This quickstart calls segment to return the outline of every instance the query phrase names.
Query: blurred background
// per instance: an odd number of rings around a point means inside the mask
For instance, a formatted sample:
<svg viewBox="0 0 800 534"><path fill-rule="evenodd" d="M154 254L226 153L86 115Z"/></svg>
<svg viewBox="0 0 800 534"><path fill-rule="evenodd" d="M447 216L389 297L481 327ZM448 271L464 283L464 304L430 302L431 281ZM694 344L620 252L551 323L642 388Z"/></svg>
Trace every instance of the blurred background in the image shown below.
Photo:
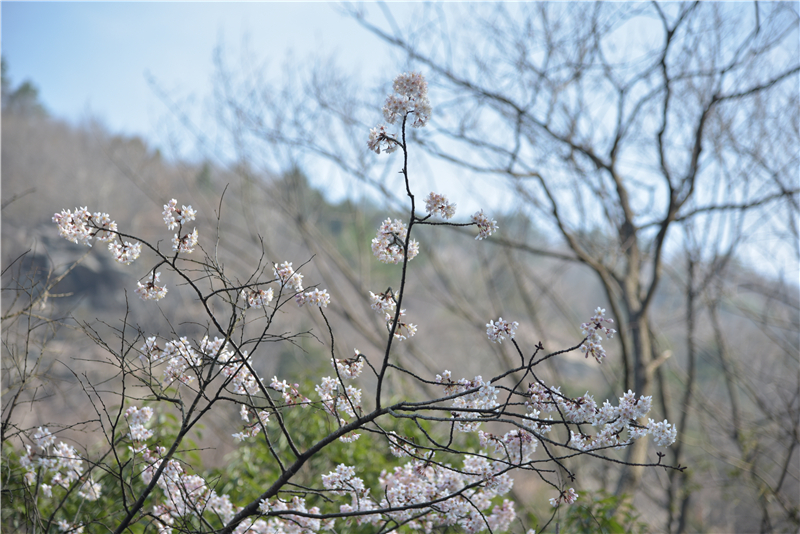
<svg viewBox="0 0 800 534"><path fill-rule="evenodd" d="M2 120L3 418L19 428L80 418L86 399L75 375L103 381L103 349L74 327L87 325L112 339L123 313L146 335L202 335L191 295L167 279L171 294L158 304L141 302L130 293L148 270L146 254L130 267L118 267L104 250L85 250L58 237L52 213L81 206L109 213L124 232L169 244L160 213L170 197L197 209L201 245L211 253L217 236L228 276L245 280L262 261L302 265L307 285L318 283L331 293L337 352L378 354L387 337L380 320L369 308L368 295L399 283L399 271L374 260L369 245L381 220L409 213L398 156L367 151L368 130L383 121L381 107L396 74L414 69L426 75L434 111L429 127L410 133L410 181L418 202L433 190L456 202L458 223L482 208L499 222L500 233L480 243L469 228L422 227L405 303L419 334L397 347L396 362L426 377L457 368L459 377L491 376L516 363L511 349L485 341L485 323L498 317L519 321L518 342L529 353L540 340L548 352L576 345L581 325L599 304L621 331L602 367L575 352L549 361L541 376L569 394L613 399L629 389L654 397L653 418L678 424L680 442L666 451L665 463L689 466L683 473L618 468L612 464L574 460L579 492L631 498L643 532L796 532L800 526L800 312L798 32L798 3L602 4L52 3L2 2ZM310 338L298 344L275 344L258 359L259 373L295 380L328 372L327 346ZM218 414L199 441L206 464L219 467L232 450L230 414ZM524 512L547 517L547 493L525 477L516 480L515 498ZM29 327L16 323L20 293L31 295L48 334L25 346ZM314 314L282 313L279 328L324 333ZM617 456L632 462L656 462L655 448L644 443ZM434 395L393 375L394 396ZM23 413L6 413L8 395L20 391L30 403ZM20 361L41 360L34 380L20 386Z"/></svg>

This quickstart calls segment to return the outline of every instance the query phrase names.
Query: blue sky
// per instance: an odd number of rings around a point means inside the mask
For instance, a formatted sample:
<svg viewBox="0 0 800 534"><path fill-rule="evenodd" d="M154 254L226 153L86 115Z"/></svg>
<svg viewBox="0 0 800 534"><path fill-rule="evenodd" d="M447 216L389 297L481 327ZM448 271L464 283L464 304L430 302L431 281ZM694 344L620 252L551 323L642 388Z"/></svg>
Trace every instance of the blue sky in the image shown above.
<svg viewBox="0 0 800 534"><path fill-rule="evenodd" d="M353 66L367 69L385 65L386 46L337 10L335 4L295 2L250 3L70 2L2 2L2 52L9 66L9 76L15 85L29 78L39 87L41 98L50 113L70 121L79 121L90 116L101 119L111 131L152 137L157 123L168 111L148 85L145 74L149 72L162 88L201 99L210 95L213 51L220 44L228 49L241 47L244 39L259 56L274 59L274 65L279 66L290 51L297 58L311 57L320 51L333 52Z"/></svg>

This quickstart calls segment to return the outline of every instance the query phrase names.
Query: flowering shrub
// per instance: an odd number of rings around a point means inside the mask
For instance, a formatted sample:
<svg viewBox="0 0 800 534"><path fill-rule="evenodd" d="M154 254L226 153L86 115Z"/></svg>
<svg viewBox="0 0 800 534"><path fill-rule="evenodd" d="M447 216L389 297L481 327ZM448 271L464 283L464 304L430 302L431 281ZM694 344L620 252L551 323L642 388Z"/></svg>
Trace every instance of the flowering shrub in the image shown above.
<svg viewBox="0 0 800 534"><path fill-rule="evenodd" d="M476 226L479 241L498 231L498 224L481 210L465 223L450 222L457 209L443 194L431 192L425 200L425 215L419 213L406 165L402 170L410 204L407 220L386 218L372 241L372 252L380 262L398 265L398 289L368 294L369 305L386 322L385 352L370 359L356 349L349 359L337 356L325 309L336 304L326 289L303 287L304 276L288 262L273 265L271 280L255 276L243 284L230 280L213 257L187 257L203 246L197 228L187 229L198 213L173 199L164 205L163 220L173 234L171 251L121 232L108 215L82 208L53 215L61 235L74 243L92 246L92 239L107 242L116 260L130 266L146 252L155 259L134 291L145 301L168 298L168 289L157 269L162 268L191 290L208 317L207 333L200 341L183 336L142 335L135 341L121 333L123 351L113 352L121 375L145 388L147 394L135 397L122 390L118 417L101 418L108 449L102 454L83 454L42 427L29 434L17 466L38 507L49 512L46 521L64 531L79 531L98 517L65 516L58 506L47 507L45 500L97 500L107 491L117 492L117 502L101 521L117 533L137 524L154 524L160 532L310 533L361 525L383 532L400 528L425 531L452 526L467 532L507 532L516 518L514 501L507 499L515 471L534 471L552 487L551 505L557 507L574 503L580 496L558 473L574 477L562 460L589 452L601 461L606 450L623 448L650 434L657 446L667 446L676 440L675 428L668 423L644 422L653 399L627 392L614 407L608 400L600 407L589 393L573 399L537 375L537 366L546 359L579 349L601 364L606 356L600 334L614 335L601 308L582 326L584 338L571 349L544 355L541 345L526 353L514 338L521 324L500 318L486 323L488 341L512 344L520 364L494 377L456 377L448 370L427 379L394 366L392 346L413 336L435 334L408 322L402 303L409 280L409 261L421 253L413 231L425 225ZM229 441L266 450L279 470L260 481L260 493L246 502L236 502L208 479L203 478L180 451L204 414L227 405L234 405L241 421L230 423ZM331 375L316 379L313 388L275 376L268 383L254 369L253 358L269 332L274 315L290 302L319 314L329 329ZM424 76L415 73L399 75L382 111L387 122L398 127L398 135L387 134L384 124L370 131L368 147L378 153L401 149L407 163L406 126L424 127L432 115ZM401 462L368 480L361 465L340 463L316 474L313 482L298 483L300 470L336 446L353 447L366 440ZM407 398L386 405L386 376L399 371L440 391L434 398ZM299 431L286 423L297 411L310 409L328 423L309 445L295 441ZM177 429L158 425L155 413L173 413L177 418ZM259 325L262 335L252 339L243 335L245 325ZM363 390L363 373L370 373L375 389ZM403 424L409 420L425 431L412 435ZM486 422L505 432L488 432ZM225 303L225 313L209 303ZM292 339L290 334L280 333L276 339Z"/></svg>

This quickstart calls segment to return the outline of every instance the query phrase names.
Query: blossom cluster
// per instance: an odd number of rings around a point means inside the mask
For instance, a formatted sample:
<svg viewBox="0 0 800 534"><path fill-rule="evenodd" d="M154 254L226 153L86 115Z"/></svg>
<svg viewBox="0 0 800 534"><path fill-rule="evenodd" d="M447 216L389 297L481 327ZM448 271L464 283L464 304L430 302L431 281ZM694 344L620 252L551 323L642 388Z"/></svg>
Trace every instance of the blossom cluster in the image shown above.
<svg viewBox="0 0 800 534"><path fill-rule="evenodd" d="M183 228L183 225L196 219L197 212L190 206L182 206L179 210L177 207L177 199L171 199L168 203L163 206L163 219L169 230L179 228L179 232L175 234L172 240L173 251L189 253L193 252L194 248L197 244L198 240L198 233L196 228L190 233L181 236L180 232Z"/></svg>
<svg viewBox="0 0 800 534"><path fill-rule="evenodd" d="M337 418L340 425L345 425L349 422L343 417L356 417L357 413L361 411L362 390L350 385L344 386L334 377L323 377L315 389L321 400L322 405L326 412ZM311 405L311 400L299 392L299 384L289 385L285 380L279 381L277 377L273 377L270 387L281 392L287 405L300 405L307 407ZM361 365L352 365L357 363L358 354L356 350L357 357L344 363L337 359L335 362L342 375L354 378L360 374ZM351 432L339 438L341 442L349 443L359 439L360 434Z"/></svg>
<svg viewBox="0 0 800 534"><path fill-rule="evenodd" d="M270 412L263 410L259 410L257 413L257 422L246 425L244 431L232 434L235 439L240 442L252 437L256 437L269 421ZM242 404L240 407L240 415L242 420L248 423L250 423L250 410L246 405Z"/></svg>
<svg viewBox="0 0 800 534"><path fill-rule="evenodd" d="M169 341L163 349L158 345L156 337L152 336L146 339L145 343L140 350L140 359L147 369L151 368L164 362L168 363L163 371L164 385L168 386L177 381L188 385L195 380L195 376L189 373L190 368L197 374L202 363L200 355L196 352L187 338L182 336L179 340Z"/></svg>
<svg viewBox="0 0 800 534"><path fill-rule="evenodd" d="M398 147L398 142L396 138L387 133L385 125L379 125L370 130L368 141L368 148L380 155L382 149L387 153L393 153Z"/></svg>
<svg viewBox="0 0 800 534"><path fill-rule="evenodd" d="M484 382L480 375L471 380L463 378L454 382L450 371L446 369L441 375L437 374L435 381L445 386L444 390L446 396L458 395L453 401L452 418L458 420L457 427L461 432L476 432L481 422L469 422L468 420L481 418L483 412L489 412L498 406L497 396L499 391L489 382Z"/></svg>
<svg viewBox="0 0 800 534"><path fill-rule="evenodd" d="M198 233L197 228L194 228L192 232L180 237L179 234L175 234L172 240L173 251L179 252L190 253L194 251L194 248L197 244L198 240Z"/></svg>
<svg viewBox="0 0 800 534"><path fill-rule="evenodd" d="M442 195L432 192L425 198L425 206L426 212L432 215L437 215L445 219L451 219L455 213L456 205L451 203Z"/></svg>
<svg viewBox="0 0 800 534"><path fill-rule="evenodd" d="M370 296L371 308L380 315L387 313L393 313L396 308L396 299L390 288L384 293L376 294L370 291Z"/></svg>
<svg viewBox="0 0 800 534"><path fill-rule="evenodd" d="M75 208L74 213L69 210L63 210L59 213L54 214L52 219L58 226L60 236L76 244L84 244L91 247L93 238L101 242L108 242L108 249L119 263L130 265L141 255L142 243L125 241L120 237L118 242L113 241L117 233L117 224L111 220L109 214L100 212L90 213L87 207Z"/></svg>
<svg viewBox="0 0 800 534"><path fill-rule="evenodd" d="M144 283L140 280L135 291L140 297L143 300L159 300L165 297L168 291L166 287L158 285L160 282L160 272L153 272Z"/></svg>
<svg viewBox="0 0 800 534"><path fill-rule="evenodd" d="M126 410L125 414L130 430L127 436L135 443L143 442L153 436L153 431L146 428L145 426L153 416L153 410L149 407L144 407L140 409L136 406L132 406ZM131 449L135 450L136 446Z"/></svg>
<svg viewBox="0 0 800 534"><path fill-rule="evenodd" d="M343 394L338 392L340 384L337 380L331 377L323 377L321 383L315 387L316 392L318 393L326 410L332 415L339 416L342 414L346 414L351 417L356 417L356 410L361 410L361 403L362 391L351 385L347 385L344 389ZM336 401L334 405L334 398Z"/></svg>
<svg viewBox="0 0 800 534"><path fill-rule="evenodd" d="M321 308L327 307L330 302L330 296L327 291L327 289L320 290L316 288L312 290L304 293L299 293L295 295L295 300L298 305L302 307L303 305L307 304Z"/></svg>
<svg viewBox="0 0 800 534"><path fill-rule="evenodd" d="M519 325L517 321L510 322L503 320L501 316L496 323L492 320L486 324L488 338L493 342L501 342L507 337L512 340L516 334L516 330Z"/></svg>
<svg viewBox="0 0 800 534"><path fill-rule="evenodd" d="M514 481L504 471L503 464L481 456L467 455L464 459L463 467L458 469L432 461L434 453L430 453L424 458L415 458L390 472L383 471L379 479L380 486L384 489L384 496L379 500L374 499L362 479L356 476L354 467L341 464L335 470L322 477L324 487L339 495L350 495L352 503L340 505L340 513L364 513L355 518L357 525L368 523L375 525L387 520L407 525L411 530L423 530L427 532L444 527L457 527L464 532L473 533L484 531L488 528L496 532L507 530L516 516L513 502L505 500L488 512L495 497L509 493ZM425 505L433 501L435 505ZM469 489L458 491L472 485ZM388 509L393 511L379 512Z"/></svg>
<svg viewBox="0 0 800 534"><path fill-rule="evenodd" d="M277 376L274 376L270 384L271 388L281 392L286 405L300 405L304 407L310 406L311 402L308 398L301 394L299 390L299 384L289 385L286 380L278 381Z"/></svg>
<svg viewBox="0 0 800 534"><path fill-rule="evenodd" d="M286 287L296 292L294 298L297 305L301 307L307 304L321 308L326 308L331 301L330 295L326 289L314 289L303 293L302 274L294 271L291 262L285 262L280 265L274 263L273 272L282 287ZM241 297L247 301L249 307L262 309L274 299L274 293L271 287L265 290L242 289L241 293Z"/></svg>
<svg viewBox="0 0 800 534"><path fill-rule="evenodd" d="M478 236L476 236L476 240L482 240L490 236L499 229L497 222L484 214L483 210L481 210L472 215L472 222L478 226L479 232Z"/></svg>
<svg viewBox="0 0 800 534"><path fill-rule="evenodd" d="M186 474L180 462L170 458L157 482L158 487L164 492L163 502L154 506L152 512L159 522L159 534L172 534L172 527L177 519L195 516L201 516L206 511L216 514L226 523L230 521L238 510L232 504L228 495L218 495L215 490L211 489L203 478L197 475ZM155 451L146 448L140 453L147 466L141 473L141 477L146 484L150 483L155 473L163 462L162 456L166 453L166 449L162 447L156 447Z"/></svg>
<svg viewBox="0 0 800 534"><path fill-rule="evenodd" d="M247 302L249 307L254 308L261 309L267 306L272 301L274 297L272 288L264 290L243 289L241 292L241 297Z"/></svg>
<svg viewBox="0 0 800 534"><path fill-rule="evenodd" d="M417 128L425 126L429 120L432 109L428 95L427 82L422 74L415 72L398 75L395 79L393 85L393 93L388 95L383 110L384 117L387 123L392 124L403 121L407 116L411 115L411 126ZM387 134L385 125L379 125L371 130L368 142L368 148L380 154L382 148L387 152L391 152L397 148L397 139Z"/></svg>
<svg viewBox="0 0 800 534"><path fill-rule="evenodd" d="M581 353L582 351L587 359L590 355L595 358L598 363L601 363L607 354L601 344L602 339L600 334L605 333L607 339L612 339L617 330L603 326L603 323L613 324L613 319L605 318L605 309L598 307L593 315L588 322L580 324L582 333L587 339L580 347Z"/></svg>
<svg viewBox="0 0 800 534"><path fill-rule="evenodd" d="M507 432L503 436L499 436L479 430L478 433L481 447L485 448L491 446L495 455L499 455L507 462L513 465L520 465L525 462L529 461L531 456L536 450L538 446L538 441L532 432L521 429L516 429Z"/></svg>
<svg viewBox="0 0 800 534"><path fill-rule="evenodd" d="M572 504L576 501L579 496L575 491L574 488L569 488L569 490L561 493L557 498L552 498L548 500L553 507L557 507L562 501L566 504Z"/></svg>
<svg viewBox="0 0 800 534"><path fill-rule="evenodd" d="M109 241L113 239L117 230L117 226L107 213L90 213L87 207L76 208L74 213L69 210L64 210L53 215L52 219L58 226L60 236L76 244L84 244L91 247L91 239L95 238L99 241Z"/></svg>
<svg viewBox="0 0 800 534"><path fill-rule="evenodd" d="M117 262L127 265L132 264L142 253L142 244L138 242L124 241L118 232L117 225L106 212L90 213L87 207L74 209L76 211L64 210L55 214L52 219L58 226L60 236L77 244L82 243L88 246L92 245L91 240L107 241L109 250ZM197 212L190 206L177 207L177 201L173 199L164 205L163 219L169 229L182 228L184 224L195 220ZM144 283L140 280L135 291L144 300L160 300L166 296L167 288L159 285L159 273L153 272ZM180 231L172 238L173 250L179 253L192 253L198 242L198 232L196 228L191 232L181 236ZM113 241L116 235L119 241Z"/></svg>
<svg viewBox="0 0 800 534"><path fill-rule="evenodd" d="M297 305L301 307L306 304L321 308L325 308L330 304L331 299L330 295L326 289L314 289L303 293L302 274L293 270L291 262L285 262L280 265L274 263L273 272L281 286L287 288L296 292L294 299ZM265 290L243 289L240 296L247 301L249 307L262 309L274 299L274 293L272 287Z"/></svg>
<svg viewBox="0 0 800 534"><path fill-rule="evenodd" d="M177 381L184 384L191 384L200 372L204 362L219 365L221 375L229 381L227 387L234 393L244 395L254 395L259 392L260 379L251 372L251 359L245 350L238 355L225 340L217 337L212 341L206 335L199 345L199 351L194 348L189 340L185 337L167 342L164 347L160 347L155 336L146 338L145 344L141 348L139 357L147 371L152 375L152 369L156 366L166 363L163 373L163 386L167 387Z"/></svg>
<svg viewBox="0 0 800 534"><path fill-rule="evenodd" d="M259 384L262 380L252 373L252 360L247 351L243 350L237 353L224 339L216 337L211 342L206 335L200 344L200 351L204 354L206 359L219 365L223 376L230 381L229 388L235 393L241 395L255 395L260 391Z"/></svg>
<svg viewBox="0 0 800 534"><path fill-rule="evenodd" d="M413 72L400 74L395 79L393 85L394 93L388 96L383 109L384 117L388 123L394 124L408 114L412 115L411 127L423 127L429 119L432 109L428 94L427 82L421 73Z"/></svg>
<svg viewBox="0 0 800 534"><path fill-rule="evenodd" d="M386 323L387 330L391 332L393 326L395 322L395 315L398 315L397 326L394 331L394 337L399 340L404 340L414 336L417 330L417 326L402 320L406 315L406 310L402 309L397 314L396 309L396 298L390 287L385 293L377 294L370 292L371 309L381 316Z"/></svg>
<svg viewBox="0 0 800 534"><path fill-rule="evenodd" d="M323 521L317 518L288 514L280 516L273 516L266 520L261 518L255 519L248 518L239 525L233 533L238 534L275 534L279 533L292 534L301 534L314 533L322 531L333 531L335 520ZM290 502L278 498L274 501L261 500L259 504L259 511L265 515L277 512L291 511L300 513L319 514L321 510L317 507L306 508L305 499L295 496Z"/></svg>
<svg viewBox="0 0 800 534"><path fill-rule="evenodd" d="M569 398L562 394L559 387L548 387L538 381L529 385L528 391L529 399L526 403L528 410L545 413L558 412L566 422L589 425L600 429L593 435L571 432L570 446L583 451L609 447L621 448L646 435L652 435L657 446L669 446L675 441L677 434L675 427L667 422L655 423L651 418L646 426L639 425L636 420L647 415L652 407L652 396L641 396L637 399L635 393L628 391L619 401L618 405L614 406L607 400L600 407L588 393L578 398ZM622 439L623 430L627 432L628 439Z"/></svg>
<svg viewBox="0 0 800 534"><path fill-rule="evenodd" d="M83 534L84 530L84 525L80 524L71 524L65 520L62 519L57 522L57 526L61 532L69 532L72 534Z"/></svg>
<svg viewBox="0 0 800 534"><path fill-rule="evenodd" d="M403 320L406 314L406 310L401 308L397 321L397 325L394 330L394 339L403 340L414 336L417 331L417 327L415 324L409 323ZM386 320L387 330L391 331L395 323L394 314L384 313L384 319Z"/></svg>
<svg viewBox="0 0 800 534"><path fill-rule="evenodd" d="M184 224L195 220L197 212L190 206L182 206L180 210L177 207L177 199L171 199L168 203L164 205L163 216L164 221L170 231Z"/></svg>
<svg viewBox="0 0 800 534"><path fill-rule="evenodd" d="M58 486L68 490L72 484L80 483L78 494L81 498L90 501L97 500L101 494L101 486L90 477L84 476L84 470L83 461L74 447L62 441L56 443L56 437L45 427L39 427L32 437L39 451L36 460L33 459L33 451L30 445L26 445L26 451L20 459L20 464L26 471L24 477L26 484L33 485L39 480L39 486L44 496L50 498L54 487ZM45 481L49 475L49 483Z"/></svg>
<svg viewBox="0 0 800 534"><path fill-rule="evenodd" d="M387 437L388 437L390 452L396 457L401 457L416 456L418 452L416 448L412 446L410 441L408 439L401 437L395 432L391 430Z"/></svg>
<svg viewBox="0 0 800 534"><path fill-rule="evenodd" d="M362 373L364 365L364 358L358 350L354 348L354 357L345 360L335 359L331 362L340 377L350 379L355 379Z"/></svg>
<svg viewBox="0 0 800 534"><path fill-rule="evenodd" d="M648 422L646 426L646 433L650 434L653 438L654 443L658 446L666 447L669 446L675 442L677 438L677 428L673 425L669 423L666 419L662 422L656 422L652 419L648 418Z"/></svg>
<svg viewBox="0 0 800 534"><path fill-rule="evenodd" d="M129 265L131 264L140 256L142 247L140 243L133 243L126 241L122 244L111 242L109 243L108 247L117 262Z"/></svg>
<svg viewBox="0 0 800 534"><path fill-rule="evenodd" d="M274 263L273 272L280 283L282 287L287 287L296 292L303 292L303 287L302 282L303 276L301 273L295 272L292 266L292 262L285 262L280 265Z"/></svg>
<svg viewBox="0 0 800 534"><path fill-rule="evenodd" d="M405 255L405 243L407 236L407 227L402 221L395 219L393 223L388 217L379 227L376 237L372 241L372 251L381 263L396 264L403 262ZM411 239L408 244L407 256L409 261L415 257L419 252L419 245L416 240Z"/></svg>

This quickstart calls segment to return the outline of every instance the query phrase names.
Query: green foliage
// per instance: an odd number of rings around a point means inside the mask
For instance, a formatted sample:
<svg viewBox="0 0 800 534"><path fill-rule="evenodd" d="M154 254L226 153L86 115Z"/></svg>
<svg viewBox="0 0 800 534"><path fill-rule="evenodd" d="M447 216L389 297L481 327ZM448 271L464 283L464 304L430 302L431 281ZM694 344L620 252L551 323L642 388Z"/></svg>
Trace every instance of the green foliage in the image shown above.
<svg viewBox="0 0 800 534"><path fill-rule="evenodd" d="M569 507L563 527L563 531L575 534L644 534L648 532L647 525L639 520L639 516L627 496L618 497L603 491L581 495L577 502Z"/></svg>

